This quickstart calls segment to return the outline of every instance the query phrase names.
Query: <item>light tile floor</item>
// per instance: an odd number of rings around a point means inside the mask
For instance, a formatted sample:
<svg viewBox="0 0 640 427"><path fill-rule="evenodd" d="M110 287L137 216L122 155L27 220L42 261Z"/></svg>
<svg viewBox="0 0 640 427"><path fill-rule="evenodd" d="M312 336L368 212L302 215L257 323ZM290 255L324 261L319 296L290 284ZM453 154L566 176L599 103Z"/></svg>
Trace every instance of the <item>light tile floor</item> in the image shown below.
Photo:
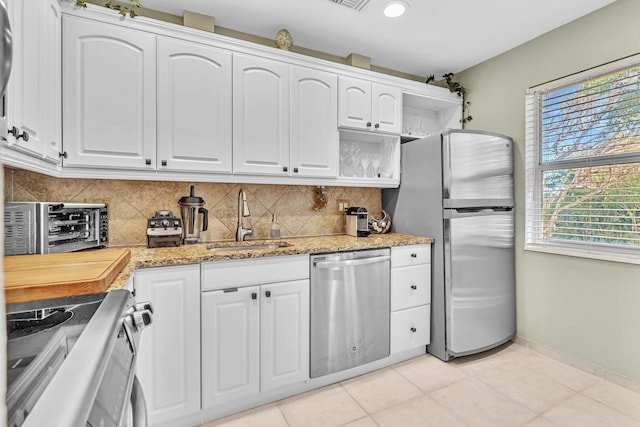
<svg viewBox="0 0 640 427"><path fill-rule="evenodd" d="M608 427L640 427L640 394L567 365L512 342L499 349L445 363L428 354L390 367L206 424L205 427L340 427L407 427L411 426L464 427Z"/></svg>

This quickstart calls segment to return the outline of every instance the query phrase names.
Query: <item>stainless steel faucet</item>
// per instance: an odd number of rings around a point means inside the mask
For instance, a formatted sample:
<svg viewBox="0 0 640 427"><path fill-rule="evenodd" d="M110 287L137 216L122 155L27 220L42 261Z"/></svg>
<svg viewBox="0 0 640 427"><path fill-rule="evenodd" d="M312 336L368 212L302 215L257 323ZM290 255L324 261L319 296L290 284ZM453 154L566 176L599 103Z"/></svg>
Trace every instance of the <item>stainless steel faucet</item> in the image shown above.
<svg viewBox="0 0 640 427"><path fill-rule="evenodd" d="M251 216L244 189L240 189L238 196L238 218L236 234L236 241L240 242L244 241L245 236L253 234L253 228L251 218ZM244 228L244 218L248 218L249 228Z"/></svg>

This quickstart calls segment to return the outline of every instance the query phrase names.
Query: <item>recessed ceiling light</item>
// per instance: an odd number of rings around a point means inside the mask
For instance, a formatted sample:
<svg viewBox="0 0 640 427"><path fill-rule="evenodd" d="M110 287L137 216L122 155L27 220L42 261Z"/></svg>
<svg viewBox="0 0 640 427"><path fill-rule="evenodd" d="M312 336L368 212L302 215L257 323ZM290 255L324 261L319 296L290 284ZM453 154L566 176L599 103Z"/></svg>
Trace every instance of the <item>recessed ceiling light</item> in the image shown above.
<svg viewBox="0 0 640 427"><path fill-rule="evenodd" d="M398 17L404 14L409 7L408 3L401 1L391 1L393 2L386 3L383 7L383 12L385 16L392 18Z"/></svg>

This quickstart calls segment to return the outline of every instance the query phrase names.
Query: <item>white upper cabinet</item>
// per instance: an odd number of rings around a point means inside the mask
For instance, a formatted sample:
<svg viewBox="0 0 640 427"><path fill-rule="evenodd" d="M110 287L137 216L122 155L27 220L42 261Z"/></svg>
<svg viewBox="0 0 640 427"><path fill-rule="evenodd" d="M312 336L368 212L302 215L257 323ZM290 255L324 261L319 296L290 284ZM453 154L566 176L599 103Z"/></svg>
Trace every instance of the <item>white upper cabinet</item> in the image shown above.
<svg viewBox="0 0 640 427"><path fill-rule="evenodd" d="M165 38L158 38L157 145L157 168L169 170L231 173L232 135L232 52L195 43Z"/></svg>
<svg viewBox="0 0 640 427"><path fill-rule="evenodd" d="M281 62L243 54L233 54L233 171L240 174L289 175L289 117L290 105L289 64Z"/></svg>
<svg viewBox="0 0 640 427"><path fill-rule="evenodd" d="M63 129L64 147L67 157L63 162L63 166L85 166L119 168L155 169L156 119L156 36L124 27L69 17L63 20L64 59L63 64Z"/></svg>
<svg viewBox="0 0 640 427"><path fill-rule="evenodd" d="M371 129L371 83L363 80L344 77L339 77L339 126L367 129Z"/></svg>
<svg viewBox="0 0 640 427"><path fill-rule="evenodd" d="M290 143L292 176L309 176L336 177L338 168L338 154L339 134L337 126L337 75L332 73L324 72L302 67L291 66L291 138Z"/></svg>
<svg viewBox="0 0 640 427"><path fill-rule="evenodd" d="M377 130L387 132L400 134L402 130L402 92L399 88L377 84L372 84L372 119L374 128L378 126Z"/></svg>
<svg viewBox="0 0 640 427"><path fill-rule="evenodd" d="M399 88L373 83L364 80L340 76L339 81L339 98L338 121L339 126L352 128L387 132L400 134L402 129L402 92Z"/></svg>
<svg viewBox="0 0 640 427"><path fill-rule="evenodd" d="M55 164L59 164L59 153L61 149L61 117L60 113L61 87L60 63L61 59L61 12L57 0L26 1L20 0L11 0L7 3L13 34L13 68L10 78L6 97L8 134L6 136L9 147Z"/></svg>

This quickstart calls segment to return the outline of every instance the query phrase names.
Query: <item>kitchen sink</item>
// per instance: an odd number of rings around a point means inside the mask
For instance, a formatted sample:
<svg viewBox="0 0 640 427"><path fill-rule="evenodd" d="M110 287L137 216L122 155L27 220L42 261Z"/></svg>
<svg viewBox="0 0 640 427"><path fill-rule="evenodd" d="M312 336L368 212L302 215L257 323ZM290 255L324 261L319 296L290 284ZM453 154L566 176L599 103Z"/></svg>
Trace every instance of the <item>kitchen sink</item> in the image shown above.
<svg viewBox="0 0 640 427"><path fill-rule="evenodd" d="M209 251L219 252L226 251L236 251L270 249L274 249L288 247L293 245L285 241L277 242L253 241L248 241L246 242L226 242L214 244L207 247Z"/></svg>

